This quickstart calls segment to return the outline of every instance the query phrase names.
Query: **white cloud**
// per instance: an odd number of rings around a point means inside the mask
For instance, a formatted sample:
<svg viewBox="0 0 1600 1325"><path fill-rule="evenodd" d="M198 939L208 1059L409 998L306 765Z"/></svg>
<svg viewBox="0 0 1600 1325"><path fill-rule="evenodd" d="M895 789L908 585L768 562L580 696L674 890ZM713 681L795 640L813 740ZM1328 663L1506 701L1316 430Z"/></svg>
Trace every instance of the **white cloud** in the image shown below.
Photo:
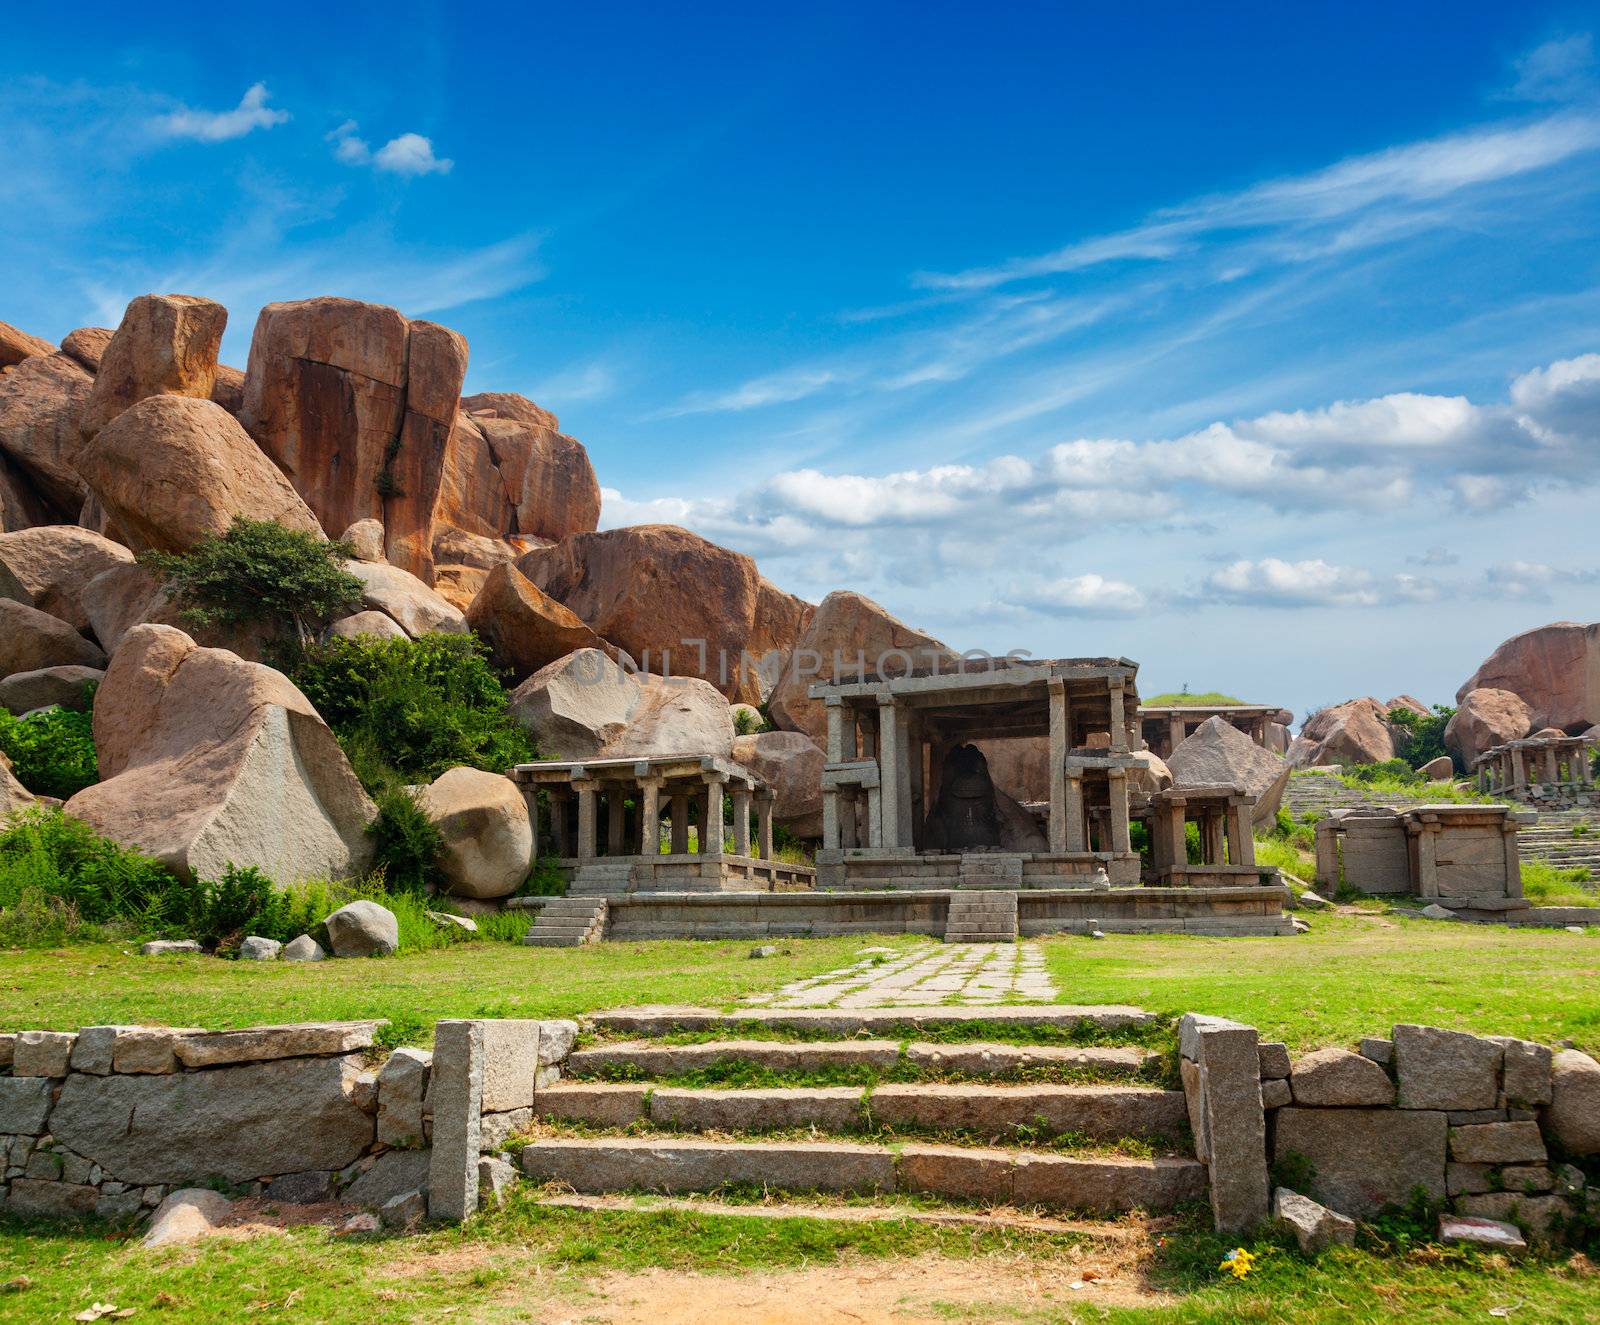
<svg viewBox="0 0 1600 1325"><path fill-rule="evenodd" d="M1460 556L1446 547L1437 545L1428 547L1424 553L1407 557L1407 563L1427 568L1444 568L1453 567L1460 564Z"/></svg>
<svg viewBox="0 0 1600 1325"><path fill-rule="evenodd" d="M1555 102L1573 100L1592 86L1594 65L1594 47L1592 34L1585 32L1545 42L1514 62L1517 79L1508 95L1516 100Z"/></svg>
<svg viewBox="0 0 1600 1325"><path fill-rule="evenodd" d="M1544 564L1515 560L1490 566L1485 573L1485 583L1491 592L1501 597L1540 602L1549 601L1552 591L1600 585L1600 569L1560 568Z"/></svg>
<svg viewBox="0 0 1600 1325"><path fill-rule="evenodd" d="M374 164L381 170L404 175L448 174L454 165L452 159L436 157L431 139L415 133L404 133L385 144L373 157Z"/></svg>
<svg viewBox="0 0 1600 1325"><path fill-rule="evenodd" d="M1333 564L1318 558L1292 562L1270 557L1257 560L1240 559L1205 577L1201 585L1200 598L1260 606L1289 607L1372 607L1394 602L1422 602L1438 597L1438 585L1406 574L1381 578L1366 570Z"/></svg>
<svg viewBox="0 0 1600 1325"><path fill-rule="evenodd" d="M677 405L657 412L653 418L670 418L702 413L736 412L804 399L845 380L846 376L833 369L817 368L799 368L752 379L724 392L695 392L688 395Z"/></svg>
<svg viewBox="0 0 1600 1325"><path fill-rule="evenodd" d="M358 135L359 124L353 120L347 120L326 136L327 140L333 142L335 146L334 152L336 159L346 164L359 165L368 163L371 158L370 144Z"/></svg>
<svg viewBox="0 0 1600 1325"><path fill-rule="evenodd" d="M1131 584L1092 573L1081 575L1034 582L1014 588L1005 598L1007 604L1053 615L1097 617L1137 615L1147 606L1147 596Z"/></svg>
<svg viewBox="0 0 1600 1325"><path fill-rule="evenodd" d="M161 136L211 142L219 142L239 138L258 128L269 128L288 121L291 117L287 111L270 108L266 104L269 94L264 83L258 82L247 89L236 109L222 112L197 111L186 107L152 120L152 126Z"/></svg>

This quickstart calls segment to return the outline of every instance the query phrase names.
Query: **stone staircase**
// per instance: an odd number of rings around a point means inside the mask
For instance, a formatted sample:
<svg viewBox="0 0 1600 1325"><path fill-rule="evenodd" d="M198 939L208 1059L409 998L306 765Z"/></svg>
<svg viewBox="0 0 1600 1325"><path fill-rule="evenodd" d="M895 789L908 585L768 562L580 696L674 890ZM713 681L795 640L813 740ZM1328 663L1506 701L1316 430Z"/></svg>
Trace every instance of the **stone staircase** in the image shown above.
<svg viewBox="0 0 1600 1325"><path fill-rule="evenodd" d="M1194 1157L1182 1092L1159 1080L1164 1056L1147 1044L1071 1044L1072 1039L1166 1040L1149 1015L1126 1007L829 1010L722 1014L706 1010L635 1010L593 1018L590 1042L570 1055L563 1080L537 1094L534 1125L520 1138L518 1162L525 1177L589 1196L640 1191L675 1196L736 1191L781 1194L915 1195L981 1205L1039 1207L1112 1215L1136 1209L1162 1213L1207 1195L1206 1167ZM1015 1043L1019 1026L1037 1026L1040 1043ZM685 1033L717 1037L684 1043Z"/></svg>
<svg viewBox="0 0 1600 1325"><path fill-rule="evenodd" d="M603 898L565 896L554 898L545 905L524 939L524 945L546 947L578 947L598 942L603 937L608 915L608 902Z"/></svg>
<svg viewBox="0 0 1600 1325"><path fill-rule="evenodd" d="M618 861L606 858L596 858L581 862L576 868L568 890L568 896L586 896L593 897L626 894L630 889L632 865L626 861Z"/></svg>
<svg viewBox="0 0 1600 1325"><path fill-rule="evenodd" d="M1016 892L987 889L951 893L946 923L945 941L952 943L1016 943L1018 936L1018 900Z"/></svg>

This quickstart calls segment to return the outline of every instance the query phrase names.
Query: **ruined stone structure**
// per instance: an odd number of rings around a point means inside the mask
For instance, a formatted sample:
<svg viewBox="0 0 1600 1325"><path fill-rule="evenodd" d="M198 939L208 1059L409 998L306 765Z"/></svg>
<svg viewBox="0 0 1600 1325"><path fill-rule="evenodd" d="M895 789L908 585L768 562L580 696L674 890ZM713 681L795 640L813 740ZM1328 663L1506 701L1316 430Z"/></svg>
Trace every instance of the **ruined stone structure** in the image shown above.
<svg viewBox="0 0 1600 1325"><path fill-rule="evenodd" d="M1590 741L1585 736L1533 736L1496 745L1478 756L1473 765L1481 791L1535 804L1592 803L1595 785L1592 773Z"/></svg>
<svg viewBox="0 0 1600 1325"><path fill-rule="evenodd" d="M1239 786L1228 784L1178 786L1142 797L1135 804L1134 815L1146 824L1151 850L1150 866L1145 872L1146 881L1157 885L1201 887L1256 884L1261 872L1256 864L1252 820L1253 799ZM1186 825L1191 821L1199 826L1200 862L1188 860Z"/></svg>
<svg viewBox="0 0 1600 1325"><path fill-rule="evenodd" d="M1143 705L1137 710L1141 736L1149 751L1164 759L1210 718L1219 717L1250 737L1258 746L1283 752L1273 741L1273 728L1284 724L1284 711L1276 706L1232 705Z"/></svg>
<svg viewBox="0 0 1600 1325"><path fill-rule="evenodd" d="M541 817L537 792L545 790L549 805L549 827L557 864L569 878L569 896L602 896L654 891L692 892L770 890L780 886L810 887L815 873L809 868L773 860L772 829L773 790L748 769L713 756L683 755L640 759L620 758L523 764L513 770L513 779L523 788L538 840ZM696 823L696 850L690 851L690 821ZM663 817L669 826L665 852L661 851ZM731 829L724 821L729 800L732 806ZM751 836L752 809L756 819L755 842Z"/></svg>

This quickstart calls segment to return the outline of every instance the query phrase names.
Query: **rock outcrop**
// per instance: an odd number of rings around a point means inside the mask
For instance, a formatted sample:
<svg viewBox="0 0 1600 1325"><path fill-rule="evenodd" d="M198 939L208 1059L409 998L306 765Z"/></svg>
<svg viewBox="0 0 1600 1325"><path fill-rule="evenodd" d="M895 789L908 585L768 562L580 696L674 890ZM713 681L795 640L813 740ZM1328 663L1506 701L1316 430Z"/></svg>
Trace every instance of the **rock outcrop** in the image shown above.
<svg viewBox="0 0 1600 1325"><path fill-rule="evenodd" d="M1254 798L1253 819L1258 826L1273 823L1292 770L1287 760L1261 747L1221 716L1212 716L1176 747L1165 761L1175 787L1227 783L1243 787Z"/></svg>
<svg viewBox="0 0 1600 1325"><path fill-rule="evenodd" d="M60 618L12 599L0 598L0 677L57 666L76 665L93 668L103 668L107 659L103 651Z"/></svg>
<svg viewBox="0 0 1600 1325"><path fill-rule="evenodd" d="M1531 710L1528 730L1555 726L1574 736L1600 721L1600 623L1559 622L1519 634L1501 644L1457 692L1458 707L1473 690L1508 691L1520 697Z"/></svg>
<svg viewBox="0 0 1600 1325"><path fill-rule="evenodd" d="M564 759L607 757L644 757L692 753L729 756L735 732L728 702L710 684L695 677L660 677L629 672L598 650L590 649L568 655L535 672L511 694L511 713L534 737L541 752Z"/></svg>
<svg viewBox="0 0 1600 1325"><path fill-rule="evenodd" d="M861 675L863 661L869 673L884 656L898 650L908 652L917 666L946 665L959 656L943 643L903 623L867 597L847 590L830 593L816 608L794 646L770 700L769 710L778 726L808 734L814 742L826 746L826 721L823 704L809 698L808 688L817 682ZM896 667L904 665L897 655L889 665Z"/></svg>
<svg viewBox="0 0 1600 1325"><path fill-rule="evenodd" d="M160 393L210 400L216 378L218 350L227 319L226 308L210 300L188 295L146 294L131 301L118 328L100 357L89 397L80 420L80 429L86 440L138 401Z"/></svg>
<svg viewBox="0 0 1600 1325"><path fill-rule="evenodd" d="M26 475L25 485L13 478L10 485L19 489L11 502L26 509L29 497L45 506L57 521L74 521L88 491L78 472L77 461L82 442L78 424L92 387L93 377L71 357L60 352L27 358L0 377L0 451ZM13 523L8 509L7 528L24 527Z"/></svg>
<svg viewBox="0 0 1600 1325"><path fill-rule="evenodd" d="M766 782L774 790L773 818L775 823L799 838L816 839L822 836L822 811L821 778L825 760L824 750L803 733L774 730L736 737L731 748L732 759Z"/></svg>
<svg viewBox="0 0 1600 1325"><path fill-rule="evenodd" d="M88 709L88 686L99 684L105 675L101 669L79 665L63 665L16 673L0 680L0 707L18 716L40 708L55 707L80 712Z"/></svg>
<svg viewBox="0 0 1600 1325"><path fill-rule="evenodd" d="M1287 762L1293 768L1332 765L1381 763L1395 757L1397 753L1393 732L1387 720L1388 708L1369 695L1325 709L1309 718L1288 751Z"/></svg>
<svg viewBox="0 0 1600 1325"><path fill-rule="evenodd" d="M812 608L766 583L748 556L725 549L676 526L649 525L573 535L552 546L533 550L518 559L517 568L548 595L565 605L596 632L654 674L706 679L731 700L758 704L769 690L780 663L801 635ZM758 665L765 657L767 672L763 678Z"/></svg>
<svg viewBox="0 0 1600 1325"><path fill-rule="evenodd" d="M103 781L76 794L65 809L111 839L144 850L184 877L215 877L229 864L257 866L280 883L360 873L373 849L364 829L376 813L328 728L298 689L280 673L222 650L202 648L179 629L143 624L129 631L108 670L95 707L94 734Z"/></svg>
<svg viewBox="0 0 1600 1325"><path fill-rule="evenodd" d="M231 415L210 401L174 395L149 396L115 418L79 453L77 466L106 511L135 550L189 551L205 537L224 533L236 517L276 521L290 528L322 536L321 526L294 489Z"/></svg>
<svg viewBox="0 0 1600 1325"><path fill-rule="evenodd" d="M71 357L91 374L98 372L104 353L115 333L114 328L84 327L68 333L61 343L61 351Z"/></svg>
<svg viewBox="0 0 1600 1325"><path fill-rule="evenodd" d="M521 791L507 776L459 766L446 771L419 794L418 801L445 841L440 865L453 894L470 898L491 899L511 895L528 875L534 861L534 842L529 812Z"/></svg>
<svg viewBox="0 0 1600 1325"><path fill-rule="evenodd" d="M0 534L0 561L28 592L33 606L58 617L80 631L90 628L90 619L80 593L94 577L114 567L133 563L133 554L125 547L87 529L70 525L48 525Z"/></svg>
<svg viewBox="0 0 1600 1325"><path fill-rule="evenodd" d="M584 446L560 432L556 416L515 393L481 393L461 400L465 432L482 437L484 446L463 445L456 456L464 483L484 482L494 492L488 469L498 475L500 496L468 505L454 504L443 513L444 522L469 532L517 534L554 541L597 529L601 502L600 486ZM515 516L511 523L499 522L497 529L475 529L466 517L469 512L481 513L502 499Z"/></svg>
<svg viewBox="0 0 1600 1325"><path fill-rule="evenodd" d="M597 649L614 658L616 651L567 608L547 595L508 562L489 571L482 587L466 613L467 624L489 645L495 665L510 672L519 681L560 658L583 649Z"/></svg>
<svg viewBox="0 0 1600 1325"><path fill-rule="evenodd" d="M1459 697L1457 709L1445 728L1444 739L1447 747L1458 755L1469 769L1477 757L1490 748L1526 736L1532 728L1533 710L1520 696L1510 691L1485 687L1471 690Z"/></svg>
<svg viewBox="0 0 1600 1325"><path fill-rule="evenodd" d="M466 633L466 620L461 611L417 577L398 567L372 562L350 561L343 568L363 583L363 607L381 612L391 618L414 638L429 633Z"/></svg>
<svg viewBox="0 0 1600 1325"><path fill-rule="evenodd" d="M0 320L0 371L10 368L28 358L55 353L56 346L45 340Z"/></svg>

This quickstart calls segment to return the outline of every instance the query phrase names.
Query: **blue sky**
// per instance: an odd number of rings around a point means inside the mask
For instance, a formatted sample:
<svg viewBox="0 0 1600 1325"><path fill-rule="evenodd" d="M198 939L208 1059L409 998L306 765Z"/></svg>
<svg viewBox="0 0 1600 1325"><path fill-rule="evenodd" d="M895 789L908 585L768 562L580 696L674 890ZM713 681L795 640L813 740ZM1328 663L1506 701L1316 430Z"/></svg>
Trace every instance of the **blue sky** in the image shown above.
<svg viewBox="0 0 1600 1325"><path fill-rule="evenodd" d="M849 586L959 646L1133 656L1145 689L1218 687L1300 709L1369 692L1444 700L1502 637L1549 620L1600 617L1600 559L1593 537L1600 426L1600 6L1341 4L1221 6L839 5L777 13L751 6L324 6L173 7L137 14L98 4L11 16L0 55L0 316L43 335L116 320L128 298L149 288L207 294L231 309L223 357L241 366L261 303L333 292L383 302L457 327L471 342L470 388L520 390L551 407L589 448L607 493L604 524L670 519L755 555L771 579L811 598Z"/></svg>

